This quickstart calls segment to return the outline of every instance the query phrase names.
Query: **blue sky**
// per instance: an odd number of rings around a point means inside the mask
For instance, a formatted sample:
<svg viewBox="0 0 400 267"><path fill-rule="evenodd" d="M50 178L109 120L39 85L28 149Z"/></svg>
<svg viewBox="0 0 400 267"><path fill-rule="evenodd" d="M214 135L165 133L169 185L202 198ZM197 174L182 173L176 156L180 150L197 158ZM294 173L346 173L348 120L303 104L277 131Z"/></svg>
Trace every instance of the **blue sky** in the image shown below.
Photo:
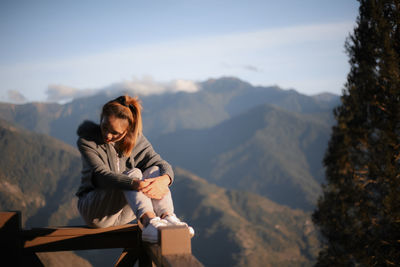
<svg viewBox="0 0 400 267"><path fill-rule="evenodd" d="M352 32L358 12L358 2L349 0L263 1L259 0L237 1L176 1L96 1L92 0L80 1L23 1L1 0L0 5L0 101L12 102L33 101L60 101L115 85L131 86L151 93L173 87L177 90L193 90L193 82L226 76L234 76L256 85L277 85L285 89L293 89L308 95L324 92L341 93L349 68L347 56L344 51L345 38Z"/></svg>

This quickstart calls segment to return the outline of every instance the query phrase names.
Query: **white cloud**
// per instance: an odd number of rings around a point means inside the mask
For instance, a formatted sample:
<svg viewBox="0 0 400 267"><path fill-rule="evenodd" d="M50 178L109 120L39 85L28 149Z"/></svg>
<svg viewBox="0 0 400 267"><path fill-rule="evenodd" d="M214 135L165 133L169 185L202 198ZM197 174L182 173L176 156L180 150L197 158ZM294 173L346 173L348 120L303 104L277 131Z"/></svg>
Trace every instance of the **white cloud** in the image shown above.
<svg viewBox="0 0 400 267"><path fill-rule="evenodd" d="M195 82L187 80L175 80L168 82L160 82L156 81L150 76L145 76L140 79L135 77L130 80L126 80L121 82L115 83L105 87L97 89L79 89L64 85L55 84L49 85L46 91L47 101L52 102L62 102L69 101L73 99L92 95L103 92L112 93L116 91L121 92L125 92L132 95L140 95L145 96L153 94L158 94L168 92L177 92L181 91L188 92L196 92L199 88Z"/></svg>
<svg viewBox="0 0 400 267"><path fill-rule="evenodd" d="M16 90L8 90L7 93L8 97L8 101L10 101L14 103L18 103L18 104L26 102L27 100L25 96L23 94Z"/></svg>
<svg viewBox="0 0 400 267"><path fill-rule="evenodd" d="M54 102L61 102L70 100L75 98L92 95L96 92L96 90L86 89L78 89L71 87L63 85L56 84L52 84L50 85L49 85L46 91L47 99L47 101Z"/></svg>
<svg viewBox="0 0 400 267"><path fill-rule="evenodd" d="M117 82L116 86L122 88L122 89L130 91L135 94L146 95L154 94L156 93L160 93L166 91L165 86L159 83L155 82L151 76L146 76L141 79L138 79L134 77L133 76L132 80L123 81L123 82L119 84Z"/></svg>
<svg viewBox="0 0 400 267"><path fill-rule="evenodd" d="M169 88L173 91L195 92L198 91L199 87L198 86L195 82L187 80L185 80L179 79L181 80L176 80L170 83Z"/></svg>
<svg viewBox="0 0 400 267"><path fill-rule="evenodd" d="M187 80L175 80L168 82L161 82L155 81L152 76L147 75L141 78L141 79L134 77L130 80L126 80L120 83L116 83L103 89L107 91L118 90L127 91L128 93L140 95L145 95L158 94L168 92L176 92L180 91L189 92L195 92L199 89L197 84L195 82Z"/></svg>

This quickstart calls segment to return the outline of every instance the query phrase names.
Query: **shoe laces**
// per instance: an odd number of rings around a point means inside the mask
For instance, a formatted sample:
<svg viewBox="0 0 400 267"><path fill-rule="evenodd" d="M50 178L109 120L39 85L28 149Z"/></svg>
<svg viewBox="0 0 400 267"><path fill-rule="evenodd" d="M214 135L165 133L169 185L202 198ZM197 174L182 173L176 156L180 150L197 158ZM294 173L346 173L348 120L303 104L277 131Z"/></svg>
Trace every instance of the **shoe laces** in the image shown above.
<svg viewBox="0 0 400 267"><path fill-rule="evenodd" d="M165 220L169 222L170 223L177 225L187 225L187 224L181 221L180 220L175 214L171 214L171 215L166 216Z"/></svg>
<svg viewBox="0 0 400 267"><path fill-rule="evenodd" d="M151 219L149 223L150 224L156 228L160 227L161 226L166 226L166 222L165 221L160 219L159 217L154 217L156 218Z"/></svg>

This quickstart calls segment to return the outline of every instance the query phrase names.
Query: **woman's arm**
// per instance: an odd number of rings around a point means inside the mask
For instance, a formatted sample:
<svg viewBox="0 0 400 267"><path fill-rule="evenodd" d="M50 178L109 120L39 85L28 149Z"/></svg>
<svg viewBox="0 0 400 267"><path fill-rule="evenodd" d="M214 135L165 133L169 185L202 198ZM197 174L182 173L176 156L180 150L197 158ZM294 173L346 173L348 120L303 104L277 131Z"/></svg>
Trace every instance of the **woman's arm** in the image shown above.
<svg viewBox="0 0 400 267"><path fill-rule="evenodd" d="M170 178L169 185L173 184L172 183L174 178L174 174L173 170L171 166L167 161L163 160L159 154L155 152L151 144L144 135L140 135L134 148L132 152L133 158L134 156L134 161L135 167L140 169L143 171L152 166L158 166L160 170L160 176L166 175Z"/></svg>
<svg viewBox="0 0 400 267"><path fill-rule="evenodd" d="M106 188L118 188L124 190L128 190L137 189L140 184L133 182L133 179L123 174L119 174L110 170L107 154L105 150L99 146L93 141L89 141L83 138L79 138L77 144L79 150L81 154L83 166L82 173L85 176L90 177L91 181L93 187Z"/></svg>
<svg viewBox="0 0 400 267"><path fill-rule="evenodd" d="M136 167L144 170L152 166L158 166L160 170L160 176L158 177L145 179L146 182L150 182L147 186L140 190L149 197L155 199L160 199L167 193L169 189L168 187L172 184L174 177L173 170L171 166L167 161L163 160L159 154L155 152L151 144L145 137L146 136L141 135L138 139L138 141L133 151L134 159Z"/></svg>

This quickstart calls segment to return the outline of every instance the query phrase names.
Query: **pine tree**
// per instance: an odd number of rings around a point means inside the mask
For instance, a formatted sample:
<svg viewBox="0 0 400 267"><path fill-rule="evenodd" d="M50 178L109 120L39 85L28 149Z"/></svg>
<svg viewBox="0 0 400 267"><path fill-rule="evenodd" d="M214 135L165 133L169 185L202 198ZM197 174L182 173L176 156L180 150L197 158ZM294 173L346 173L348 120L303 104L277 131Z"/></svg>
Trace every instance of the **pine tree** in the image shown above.
<svg viewBox="0 0 400 267"><path fill-rule="evenodd" d="M336 121L324 160L327 181L323 188L323 193L313 214L313 220L321 234L323 246L318 258L317 266L392 266L400 263L400 0L359 0L360 4L356 27L347 40L345 45L351 67L341 99L341 105L334 110Z"/></svg>

